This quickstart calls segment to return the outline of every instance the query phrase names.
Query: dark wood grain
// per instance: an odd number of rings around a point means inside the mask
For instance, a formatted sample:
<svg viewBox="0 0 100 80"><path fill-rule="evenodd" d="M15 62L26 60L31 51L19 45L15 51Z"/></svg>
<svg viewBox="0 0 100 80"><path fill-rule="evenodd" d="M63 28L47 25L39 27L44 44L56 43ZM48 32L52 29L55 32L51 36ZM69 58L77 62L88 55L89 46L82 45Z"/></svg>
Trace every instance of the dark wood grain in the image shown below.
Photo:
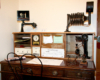
<svg viewBox="0 0 100 80"><path fill-rule="evenodd" d="M88 61L88 64L84 66L85 65L80 65L80 61L73 62L77 64L72 64L73 61L69 61L71 62L70 65L68 60L63 60L63 61L59 66L51 65L43 65L43 68L42 77L52 78L56 78L61 80L63 79L67 80L65 79L74 79L74 78L78 80L79 79L83 79L94 80L94 76L95 68L93 61ZM32 59L28 58L24 59L26 60L22 60L23 70L21 71L20 69L16 69L19 74L22 75L37 76L41 76L41 65L39 64L30 64L25 62L27 62ZM1 61L1 72L2 74L3 72L2 77L6 74L6 75L9 74L13 74L10 67L9 66L7 61ZM20 67L20 62L18 61L10 61L10 63L14 70L15 75L16 73L15 68L18 67ZM30 69L34 72L33 73L32 75L30 71L28 71L28 69ZM2 80L6 80L4 77ZM14 77L10 77L8 78L12 78ZM88 75L88 76L86 75L87 73Z"/></svg>
<svg viewBox="0 0 100 80"><path fill-rule="evenodd" d="M96 57L96 79L99 80L100 78L100 48L97 46L100 46L100 43L98 42L97 41L97 45L96 49L97 47L96 52L97 50L96 54L97 52ZM98 1L97 4L97 36L100 36L100 0L96 0Z"/></svg>
<svg viewBox="0 0 100 80"><path fill-rule="evenodd" d="M88 61L87 59L87 65L81 65L80 62L82 61L78 60L75 61L75 58L70 60L69 61L67 57L66 59L67 52L66 54L66 34L94 34L92 35L96 34L92 32L23 32L25 33L21 32L15 32L13 33L14 35L14 40L17 40L20 36L21 35L27 34L31 37L29 46L30 46L32 52L30 53L33 54L32 47L40 47L40 56L41 54L41 48L49 48L64 49L64 58L47 57L43 57L41 56L38 58L54 59L58 59L62 60L62 63L59 65L43 65L43 67L42 69L42 65L38 64L26 63L35 57L31 56L29 56L24 60L22 60L22 66L23 66L21 70L21 68L20 61L10 61L10 63L12 67L12 70L7 61L1 61L1 72L2 80L16 80L16 76L21 75L22 79L23 80L27 80L34 79L34 77L38 78L40 80L42 77L43 79L44 80L94 80L95 66L93 60L93 59ZM43 36L49 34L53 36L51 37L56 36L61 36L62 34L63 38L63 43L58 43L44 44L43 41ZM40 35L40 45L36 46L37 45L32 45L32 35L36 35L34 34L38 35L36 34ZM16 47L15 42L14 44L14 50ZM42 75L41 76L41 71L42 71ZM3 77L6 76L7 76L7 78ZM93 52L91 54L93 55ZM30 76L29 77L29 78L26 77ZM17 37L15 36L18 35ZM95 56L93 56L91 56L93 57ZM12 71L13 69L13 73ZM42 70L43 69L43 72Z"/></svg>
<svg viewBox="0 0 100 80"><path fill-rule="evenodd" d="M69 68L72 67L76 69L82 69L82 68L95 70L94 62L92 61L86 61L89 63L85 66L80 64L80 60L77 60L76 62L77 64L73 66L74 65L68 65L68 60L63 60L63 62L59 65L61 66L48 65L44 65L45 68L45 66L48 67L46 66L55 67L60 67L67 68L65 67ZM22 60L22 64L24 65L28 65L33 66L31 65L38 66L42 66L39 64L35 64L25 63L31 60L32 59L34 58L27 58L24 60ZM15 65L21 63L18 61L10 61L10 63ZM1 65L3 62L3 64L7 64L7 61L3 60L5 61L1 61Z"/></svg>

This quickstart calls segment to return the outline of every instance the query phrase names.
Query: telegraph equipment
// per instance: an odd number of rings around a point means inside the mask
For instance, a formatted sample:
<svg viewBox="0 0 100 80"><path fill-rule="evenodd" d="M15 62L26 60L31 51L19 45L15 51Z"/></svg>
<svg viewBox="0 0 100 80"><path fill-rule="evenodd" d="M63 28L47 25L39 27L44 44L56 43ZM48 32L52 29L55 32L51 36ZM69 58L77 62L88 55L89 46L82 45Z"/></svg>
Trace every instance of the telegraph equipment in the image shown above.
<svg viewBox="0 0 100 80"><path fill-rule="evenodd" d="M86 12L88 12L88 16L85 16L83 12L82 13L78 12L78 13L67 14L67 27L65 32L71 32L69 30L69 26L77 26L75 25L79 26L77 25L83 25L84 26L85 21L88 21L88 25L92 24L91 23L91 12L93 12L93 2L87 2Z"/></svg>
<svg viewBox="0 0 100 80"><path fill-rule="evenodd" d="M21 32L24 32L23 27L25 25L32 25L34 29L35 27L36 29L37 24L33 22L34 23L26 23L23 21L29 21L30 17L29 16L29 11L17 11L17 19L18 21L22 21L21 28Z"/></svg>

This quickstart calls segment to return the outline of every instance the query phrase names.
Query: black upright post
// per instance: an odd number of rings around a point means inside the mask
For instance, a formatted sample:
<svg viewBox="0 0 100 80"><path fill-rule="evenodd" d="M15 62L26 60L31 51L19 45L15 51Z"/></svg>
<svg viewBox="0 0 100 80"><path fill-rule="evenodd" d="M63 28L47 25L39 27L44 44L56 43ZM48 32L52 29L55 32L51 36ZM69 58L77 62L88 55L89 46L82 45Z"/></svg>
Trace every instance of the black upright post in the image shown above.
<svg viewBox="0 0 100 80"><path fill-rule="evenodd" d="M23 28L24 24L24 20L22 20L21 28L21 32L24 32Z"/></svg>
<svg viewBox="0 0 100 80"><path fill-rule="evenodd" d="M87 41L85 39L84 44L84 54L86 58L88 58L88 54L87 47Z"/></svg>
<svg viewBox="0 0 100 80"><path fill-rule="evenodd" d="M91 12L89 12L88 15L88 23L90 26L91 22Z"/></svg>
<svg viewBox="0 0 100 80"><path fill-rule="evenodd" d="M24 32L23 27L23 22L21 25L21 32Z"/></svg>

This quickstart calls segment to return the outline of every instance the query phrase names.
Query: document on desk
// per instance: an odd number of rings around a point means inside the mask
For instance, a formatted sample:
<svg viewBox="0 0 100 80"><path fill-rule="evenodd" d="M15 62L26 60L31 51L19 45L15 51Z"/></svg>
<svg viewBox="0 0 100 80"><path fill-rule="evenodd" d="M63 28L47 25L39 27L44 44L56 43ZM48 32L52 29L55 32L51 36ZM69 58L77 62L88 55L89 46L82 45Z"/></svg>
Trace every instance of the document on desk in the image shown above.
<svg viewBox="0 0 100 80"><path fill-rule="evenodd" d="M52 35L48 35L50 36L43 36L43 42L44 44L51 43L53 42Z"/></svg>
<svg viewBox="0 0 100 80"><path fill-rule="evenodd" d="M40 60L41 60L43 65L58 65L59 66L63 61L64 60L52 59L46 59L40 58ZM35 58L31 60L26 63L33 64L41 64L39 60L36 58Z"/></svg>
<svg viewBox="0 0 100 80"><path fill-rule="evenodd" d="M41 48L41 56L44 57L51 57L64 58L64 49L59 49L47 48Z"/></svg>

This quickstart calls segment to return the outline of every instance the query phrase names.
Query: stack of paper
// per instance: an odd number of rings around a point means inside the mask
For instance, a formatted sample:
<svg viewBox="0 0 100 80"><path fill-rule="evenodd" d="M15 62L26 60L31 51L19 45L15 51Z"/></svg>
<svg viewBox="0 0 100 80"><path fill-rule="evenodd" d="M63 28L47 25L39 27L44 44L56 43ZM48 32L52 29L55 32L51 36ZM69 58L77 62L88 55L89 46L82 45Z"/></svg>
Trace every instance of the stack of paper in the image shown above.
<svg viewBox="0 0 100 80"><path fill-rule="evenodd" d="M58 65L59 66L63 61L64 60L52 59L44 59L40 58L40 60L41 60L43 65ZM35 58L31 60L26 63L35 64L41 64L39 60L36 58Z"/></svg>

